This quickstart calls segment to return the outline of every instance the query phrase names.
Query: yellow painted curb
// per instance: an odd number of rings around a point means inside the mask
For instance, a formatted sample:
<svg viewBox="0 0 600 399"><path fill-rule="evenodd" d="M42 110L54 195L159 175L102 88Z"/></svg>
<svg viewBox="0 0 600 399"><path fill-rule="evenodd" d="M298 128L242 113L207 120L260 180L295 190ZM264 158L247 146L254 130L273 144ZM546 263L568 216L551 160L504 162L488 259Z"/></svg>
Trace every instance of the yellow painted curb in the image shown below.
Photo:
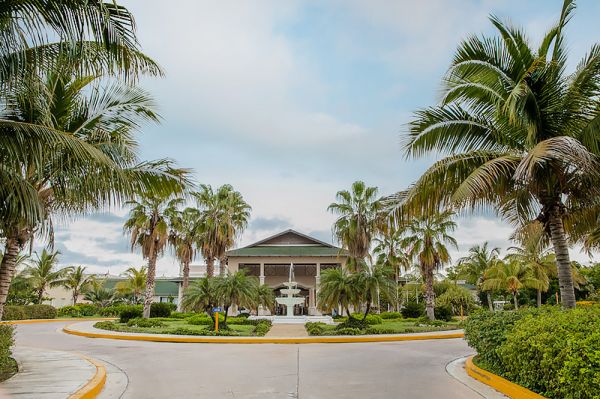
<svg viewBox="0 0 600 399"><path fill-rule="evenodd" d="M104 387L106 380L106 368L100 363L94 359L82 355L87 361L93 364L96 368L96 372L94 376L82 387L74 393L69 396L68 399L95 399L100 393Z"/></svg>
<svg viewBox="0 0 600 399"><path fill-rule="evenodd" d="M513 399L546 399L546 398L519 385L511 382L501 377L480 368L474 364L472 355L465 361L465 369L468 375L489 386L509 397Z"/></svg>
<svg viewBox="0 0 600 399"><path fill-rule="evenodd" d="M62 329L66 333L91 338L99 338L121 340L186 343L260 344L297 344L320 343L343 343L388 342L422 340L450 339L463 338L464 334L462 332L446 334L416 335L385 335L363 336L324 336L302 337L217 337L195 336L160 336L151 334L147 335L132 335L86 332L72 329L66 326Z"/></svg>
<svg viewBox="0 0 600 399"><path fill-rule="evenodd" d="M18 320L0 321L0 324L24 324L45 323L55 322L84 321L95 321L110 320L114 320L117 318L61 318L59 319L34 319Z"/></svg>

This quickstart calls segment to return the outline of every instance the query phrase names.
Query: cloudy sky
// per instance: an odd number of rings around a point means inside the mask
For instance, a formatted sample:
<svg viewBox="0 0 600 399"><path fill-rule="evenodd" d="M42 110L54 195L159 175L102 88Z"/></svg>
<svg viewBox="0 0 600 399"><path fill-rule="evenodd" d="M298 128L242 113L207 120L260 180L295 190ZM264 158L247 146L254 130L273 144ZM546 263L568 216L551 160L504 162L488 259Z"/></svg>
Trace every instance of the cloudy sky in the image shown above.
<svg viewBox="0 0 600 399"><path fill-rule="evenodd" d="M488 15L497 14L525 27L532 40L537 41L558 15L563 0L401 0L259 1L121 0L136 16L140 40L145 52L165 67L165 79L146 79L141 83L156 96L163 120L159 126L145 126L140 136L142 158L172 158L182 167L193 168L195 181L215 185L231 183L253 207L252 219L239 244L243 245L290 227L331 242L330 227L334 217L325 211L337 191L360 179L379 188L381 194L393 193L408 186L434 159L404 161L400 148L401 137L413 110L435 103L439 97L439 82L459 41L470 33L492 33ZM62 264L86 264L91 271L117 273L128 267L144 264L138 252L131 253L121 225L128 210L114 209L104 213L58 224L55 245L62 253ZM579 0L576 14L567 31L573 67L600 35L600 1ZM475 216L460 220L456 236L462 246L453 254L457 258L470 246L486 240L505 249L511 228L492 217ZM179 266L168 254L159 263L158 275L175 275ZM588 258L575 250L574 257L583 261Z"/></svg>

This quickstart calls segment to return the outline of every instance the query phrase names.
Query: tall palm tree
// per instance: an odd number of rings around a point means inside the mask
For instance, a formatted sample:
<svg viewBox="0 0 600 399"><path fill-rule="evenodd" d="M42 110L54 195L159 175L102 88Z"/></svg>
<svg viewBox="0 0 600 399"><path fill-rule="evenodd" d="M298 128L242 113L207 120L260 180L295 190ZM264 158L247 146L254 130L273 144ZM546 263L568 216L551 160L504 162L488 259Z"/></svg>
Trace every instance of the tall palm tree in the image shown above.
<svg viewBox="0 0 600 399"><path fill-rule="evenodd" d="M131 295L132 297L133 303L137 303L145 291L147 276L147 266L142 266L139 270L134 267L128 268L123 274L127 280L118 282L115 286L115 290L121 295Z"/></svg>
<svg viewBox="0 0 600 399"><path fill-rule="evenodd" d="M77 300L80 294L85 292L90 287L93 280L94 280L93 276L85 274L86 267L78 266L70 269L62 281L62 286L71 291L72 293L73 305L77 305Z"/></svg>
<svg viewBox="0 0 600 399"><path fill-rule="evenodd" d="M251 206L246 203L241 194L230 185L224 185L214 191L210 185L200 185L200 192L192 193L196 199L198 207L201 213L199 227L202 240L200 249L207 264L207 276L211 278L214 274L214 261L219 259L221 275L225 273L226 251L235 245L235 241L247 226L250 216Z"/></svg>
<svg viewBox="0 0 600 399"><path fill-rule="evenodd" d="M407 271L411 265L406 249L402 246L404 231L404 227L399 228L390 224L385 224L380 232L380 236L374 239L375 245L373 249L373 253L376 259L376 264L384 265L390 268L394 271L394 278L398 287L401 270ZM396 292L395 303L400 306L398 294L398 289Z"/></svg>
<svg viewBox="0 0 600 399"><path fill-rule="evenodd" d="M426 313L430 320L434 320L435 293L433 288L434 280L434 272L441 269L444 265L450 262L451 258L446 245L450 245L457 248L457 241L450 235L456 227L456 223L452 220L453 212L446 211L441 213L437 213L432 215L414 218L407 226L407 231L404 243L409 249L408 253L410 258L418 262L425 285Z"/></svg>
<svg viewBox="0 0 600 399"><path fill-rule="evenodd" d="M169 236L169 241L174 251L176 257L182 265L182 272L183 276L182 287L183 291L187 290L189 283L190 263L193 261L196 254L196 250L201 244L202 235L199 227L200 217L200 211L195 208L188 207L181 211L177 211L172 215L170 220L171 228Z"/></svg>
<svg viewBox="0 0 600 399"><path fill-rule="evenodd" d="M333 224L333 233L342 245L357 262L349 262L358 266L361 259L365 259L368 255L370 250L373 238L378 231L378 227L380 222L379 213L381 205L377 195L379 190L375 187L367 187L363 181L357 181L352 184L351 190L342 190L337 192L336 197L337 202L330 204L327 210L339 216Z"/></svg>
<svg viewBox="0 0 600 399"><path fill-rule="evenodd" d="M257 302L258 279L252 276L247 276L245 271L241 270L215 279L215 288L217 295L221 300L223 304L224 326L226 326L228 313L231 306L234 306L251 308L255 306Z"/></svg>
<svg viewBox="0 0 600 399"><path fill-rule="evenodd" d="M503 290L509 293L513 296L514 306L518 310L518 293L521 288L530 288L539 289L544 283L537 279L529 266L513 259L508 259L505 261L499 261L491 268L486 272L486 276L483 285L485 290Z"/></svg>
<svg viewBox="0 0 600 399"><path fill-rule="evenodd" d="M50 253L45 248L30 267L26 269L25 274L31 285L37 294L37 298L36 303L41 304L43 300L43 297L47 289L58 286L63 285L65 277L73 269L69 267L57 270L55 268L60 253L58 251Z"/></svg>
<svg viewBox="0 0 600 399"><path fill-rule="evenodd" d="M150 318L150 308L154 294L156 270L156 263L158 258L163 252L168 243L169 233L169 215L172 215L183 201L181 198L172 198L172 195L152 195L148 192L140 196L138 200L130 201L128 203L132 208L129 214L129 218L124 225L124 230L131 235L131 248L132 252L138 246L141 250L143 258L148 261L145 293L143 306L143 318Z"/></svg>
<svg viewBox="0 0 600 399"><path fill-rule="evenodd" d="M394 274L393 269L386 265L377 263L373 265L363 262L359 270L351 276L356 289L359 291L361 300L365 305L364 315L363 320L367 316L371 309L373 301L382 298L390 303L395 305L397 298L397 284L393 277Z"/></svg>
<svg viewBox="0 0 600 399"><path fill-rule="evenodd" d="M567 56L563 33L575 7L575 0L565 0L559 20L547 33L536 48L528 41L523 31L501 21L495 17L489 18L500 35L492 38L472 36L462 42L446 75L442 104L416 112L405 146L406 155L417 157L431 151L450 155L431 166L409 191L396 196L398 212L403 208L434 208L441 204L470 209L492 206L503 218L517 224L524 224L536 218L547 228L556 257L563 307L570 308L576 306L564 220L568 215L597 203L600 189L597 157L600 153L600 137L597 133L597 123L600 113L598 94L600 87L600 46L593 46L572 74L566 74Z"/></svg>
<svg viewBox="0 0 600 399"><path fill-rule="evenodd" d="M136 154L137 144L133 134L144 122L157 120L153 101L149 95L135 86L113 82L108 84L97 77L73 77L73 72L61 67L38 76L31 76L6 95L6 107L0 111L0 118L30 125L44 126L66 139L67 145L58 145L31 150L44 152L38 156L13 156L21 150L4 152L0 146L0 191L8 187L5 202L0 192L0 231L5 239L5 254L0 265L0 317L18 254L36 233L44 238L52 238L52 216L58 214L64 216L75 215L121 203L139 191L158 193L180 191L187 183L187 171L172 168L169 161L140 162ZM39 214L31 219L29 208L19 211L22 202L28 202ZM11 138L14 146L27 145L28 141L18 135ZM11 136L11 130L0 129L0 135Z"/></svg>
<svg viewBox="0 0 600 399"><path fill-rule="evenodd" d="M321 275L318 297L318 302L319 308L328 311L336 309L340 307L345 310L349 318L354 319L350 311L350 306L358 306L360 296L353 277L345 268L334 268L324 270Z"/></svg>
<svg viewBox="0 0 600 399"><path fill-rule="evenodd" d="M499 259L499 255L500 249L496 247L492 248L488 248L488 242L486 242L482 245L476 245L470 248L467 256L459 259L458 262L457 273L460 278L464 278L467 282L476 286L478 290L483 291L483 284L485 280L485 272L494 266ZM490 290L485 290L488 306L490 311L494 311Z"/></svg>

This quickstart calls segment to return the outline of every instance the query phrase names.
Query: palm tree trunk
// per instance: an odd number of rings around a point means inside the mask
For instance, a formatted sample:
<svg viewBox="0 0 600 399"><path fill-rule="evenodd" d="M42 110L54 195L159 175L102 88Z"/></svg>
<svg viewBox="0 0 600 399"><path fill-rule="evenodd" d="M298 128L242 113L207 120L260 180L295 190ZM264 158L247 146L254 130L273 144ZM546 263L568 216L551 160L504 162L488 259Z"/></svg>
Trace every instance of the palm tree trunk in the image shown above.
<svg viewBox="0 0 600 399"><path fill-rule="evenodd" d="M144 299L143 312L143 318L150 318L150 313L151 305L153 300L155 284L156 265L157 259L158 254L156 250L151 255L148 262L148 268L147 273L145 295Z"/></svg>
<svg viewBox="0 0 600 399"><path fill-rule="evenodd" d="M371 298L367 298L367 303L363 318L363 320L366 320L366 318L370 311L371 307Z"/></svg>
<svg viewBox="0 0 600 399"><path fill-rule="evenodd" d="M225 257L219 259L220 273L220 277L225 276L225 272L226 268L225 263Z"/></svg>
<svg viewBox="0 0 600 399"><path fill-rule="evenodd" d="M494 311L491 295L488 291L486 294L489 310L492 312Z"/></svg>
<svg viewBox="0 0 600 399"><path fill-rule="evenodd" d="M77 291L74 291L73 294L73 305L74 307L77 303L77 301L78 295L79 295Z"/></svg>
<svg viewBox="0 0 600 399"><path fill-rule="evenodd" d="M575 308L576 302L572 274L567 242L559 206L559 204L554 205L549 213L549 224L552 242L556 256L557 267L562 306L565 308Z"/></svg>
<svg viewBox="0 0 600 399"><path fill-rule="evenodd" d="M513 292L513 298L515 310L518 310L518 303L517 292Z"/></svg>
<svg viewBox="0 0 600 399"><path fill-rule="evenodd" d="M429 267L425 274L424 272L426 290L425 294L426 298L426 311L427 317L431 320L435 320L434 307L435 309L435 294L433 286L433 281L434 279L433 274L433 270Z"/></svg>
<svg viewBox="0 0 600 399"><path fill-rule="evenodd" d="M0 320L2 320L4 306L6 302L10 286L15 270L18 256L22 248L17 239L11 238L10 237L6 239L5 249L0 266Z"/></svg>
<svg viewBox="0 0 600 399"><path fill-rule="evenodd" d="M40 288L42 289L38 290L37 300L37 304L42 304L43 296L45 289L46 288Z"/></svg>
<svg viewBox="0 0 600 399"><path fill-rule="evenodd" d="M183 263L183 273L182 290L185 292L189 285L189 278L190 266L190 262L187 262L187 261Z"/></svg>
<svg viewBox="0 0 600 399"><path fill-rule="evenodd" d="M537 306L538 308L541 307L542 303L542 294L541 290L538 289L537 292Z"/></svg>
<svg viewBox="0 0 600 399"><path fill-rule="evenodd" d="M211 257L206 259L207 266L206 264L207 269L206 271L206 275L208 278L212 278L214 275L214 258Z"/></svg>

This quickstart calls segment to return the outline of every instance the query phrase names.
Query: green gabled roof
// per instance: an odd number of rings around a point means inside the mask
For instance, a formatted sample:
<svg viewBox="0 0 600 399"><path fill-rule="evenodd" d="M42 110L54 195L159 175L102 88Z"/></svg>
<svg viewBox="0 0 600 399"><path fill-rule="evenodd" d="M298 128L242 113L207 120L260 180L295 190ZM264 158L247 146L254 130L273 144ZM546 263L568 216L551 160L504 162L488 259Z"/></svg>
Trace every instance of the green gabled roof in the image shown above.
<svg viewBox="0 0 600 399"><path fill-rule="evenodd" d="M313 256L320 257L327 257L346 256L348 255L344 251L334 247L314 246L259 246L255 247L249 247L233 250L228 252L228 257L237 256L242 257L246 256L253 257L283 256L302 257L309 257Z"/></svg>
<svg viewBox="0 0 600 399"><path fill-rule="evenodd" d="M155 291L154 289L155 296L171 296L178 297L178 283L174 281L157 278L155 281ZM113 289L118 282L127 280L124 278L107 278L104 282L104 288Z"/></svg>

